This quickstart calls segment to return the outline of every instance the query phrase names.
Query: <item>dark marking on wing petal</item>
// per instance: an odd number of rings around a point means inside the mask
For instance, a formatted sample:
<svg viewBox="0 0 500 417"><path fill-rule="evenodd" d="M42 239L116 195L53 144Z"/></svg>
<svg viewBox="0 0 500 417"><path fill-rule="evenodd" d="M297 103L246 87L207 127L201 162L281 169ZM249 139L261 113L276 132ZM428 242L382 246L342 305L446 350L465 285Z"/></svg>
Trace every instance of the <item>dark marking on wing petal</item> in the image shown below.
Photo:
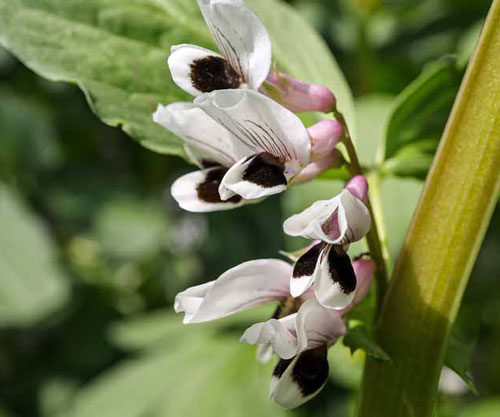
<svg viewBox="0 0 500 417"><path fill-rule="evenodd" d="M233 68L227 60L223 58L214 56L207 56L207 57L193 61L190 67L190 76L193 86L200 91L205 93L217 90L238 88L242 82L241 77Z"/></svg>
<svg viewBox="0 0 500 417"><path fill-rule="evenodd" d="M293 358L291 359L281 359L276 366L273 371L273 376L279 378L281 377L286 370L290 364L292 362Z"/></svg>
<svg viewBox="0 0 500 417"><path fill-rule="evenodd" d="M346 294L353 292L356 288L357 280L352 265L351 261L348 255L341 246L333 245L328 255L328 267L330 275L333 281L339 284L342 291Z"/></svg>
<svg viewBox="0 0 500 417"><path fill-rule="evenodd" d="M327 348L325 344L323 346L302 352L294 366L292 372L292 380L296 383L304 397L314 394L324 386L329 374L329 367L327 359Z"/></svg>
<svg viewBox="0 0 500 417"><path fill-rule="evenodd" d="M316 267L317 261L321 252L325 246L325 243L321 242L314 246L299 258L295 264L293 271L292 278L298 278L306 276L310 276L313 274Z"/></svg>
<svg viewBox="0 0 500 417"><path fill-rule="evenodd" d="M225 201L221 200L218 189L221 182L223 178L227 171L227 169L222 167L213 169L207 172L205 180L197 186L196 190L199 199L205 202L210 203L231 203L235 204L241 201L243 197L236 195Z"/></svg>
<svg viewBox="0 0 500 417"><path fill-rule="evenodd" d="M255 156L248 165L243 174L243 180L254 183L266 188L269 188L281 185L286 185L287 181L284 174L285 166L280 160L270 153L264 152Z"/></svg>

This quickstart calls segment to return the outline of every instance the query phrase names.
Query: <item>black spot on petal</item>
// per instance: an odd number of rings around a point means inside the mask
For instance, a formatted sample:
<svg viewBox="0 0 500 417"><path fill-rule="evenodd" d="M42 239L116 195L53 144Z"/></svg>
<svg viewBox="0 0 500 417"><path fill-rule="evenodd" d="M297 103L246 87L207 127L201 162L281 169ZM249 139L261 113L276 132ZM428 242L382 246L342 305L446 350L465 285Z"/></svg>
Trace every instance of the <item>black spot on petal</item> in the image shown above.
<svg viewBox="0 0 500 417"><path fill-rule="evenodd" d="M305 351L301 353L292 371L292 380L296 383L304 397L308 396L315 393L325 384L329 374L329 367L327 359L327 349L326 344L317 348Z"/></svg>
<svg viewBox="0 0 500 417"><path fill-rule="evenodd" d="M298 278L306 276L310 276L313 274L316 267L317 261L321 252L326 245L322 242L321 242L310 249L297 260L294 267L292 277L294 278Z"/></svg>
<svg viewBox="0 0 500 417"><path fill-rule="evenodd" d="M329 252L328 257L328 266L330 275L333 281L339 284L342 291L346 294L353 292L356 288L357 281L354 270L352 266L351 261L348 255L341 246L334 245Z"/></svg>
<svg viewBox="0 0 500 417"><path fill-rule="evenodd" d="M225 201L221 200L218 189L221 182L228 169L220 167L211 170L207 172L205 180L202 183L198 184L196 191L199 199L205 202L210 203L231 203L235 204L241 201L242 197L238 195L236 195Z"/></svg>
<svg viewBox="0 0 500 417"><path fill-rule="evenodd" d="M193 86L200 91L205 93L217 90L238 88L242 81L240 76L233 68L226 59L214 56L207 56L207 57L193 61L190 67L190 76Z"/></svg>
<svg viewBox="0 0 500 417"><path fill-rule="evenodd" d="M274 377L281 378L281 377L286 370L290 364L292 362L293 358L291 359L281 359L278 363L274 369L273 374Z"/></svg>
<svg viewBox="0 0 500 417"><path fill-rule="evenodd" d="M287 181L284 174L285 166L280 160L270 153L264 152L255 156L248 165L243 174L243 180L254 183L266 188L270 188L281 185L287 185Z"/></svg>

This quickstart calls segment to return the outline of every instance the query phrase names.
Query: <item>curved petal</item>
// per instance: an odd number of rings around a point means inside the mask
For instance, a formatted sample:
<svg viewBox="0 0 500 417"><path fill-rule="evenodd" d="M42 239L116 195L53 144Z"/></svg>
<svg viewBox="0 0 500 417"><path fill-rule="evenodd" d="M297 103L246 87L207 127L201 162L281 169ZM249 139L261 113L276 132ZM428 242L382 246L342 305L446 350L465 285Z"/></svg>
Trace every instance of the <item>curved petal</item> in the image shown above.
<svg viewBox="0 0 500 417"><path fill-rule="evenodd" d="M285 174L285 166L272 155L267 153L262 153L248 158L244 158L236 163L228 170L221 183L219 190L220 195L222 199L230 198L236 194L241 196L246 199L255 199L279 193L283 191L287 188L287 180Z"/></svg>
<svg viewBox="0 0 500 417"><path fill-rule="evenodd" d="M185 323L200 323L218 319L259 305L271 301L278 300L288 295L288 278L292 267L287 263L278 259L262 259L243 263L227 271L214 281L197 287L190 288L178 294L176 300L177 312L186 311ZM190 298L195 293L202 301L192 302ZM205 292L200 293L201 286ZM190 309L180 309L184 306Z"/></svg>
<svg viewBox="0 0 500 417"><path fill-rule="evenodd" d="M214 281L195 287L190 288L178 294L175 303L176 312L184 311L186 315L184 323L197 323L210 321L236 313L270 301L276 300L288 296L288 278L291 271L291 266L283 261L275 259L265 259L246 262L227 271Z"/></svg>
<svg viewBox="0 0 500 417"><path fill-rule="evenodd" d="M329 251L323 258L319 264L316 274L314 284L314 289L317 300L323 306L330 309L341 310L350 305L354 299L357 283L356 277L350 261L349 257L340 246L331 246Z"/></svg>
<svg viewBox="0 0 500 417"><path fill-rule="evenodd" d="M257 361L263 364L265 364L269 362L272 358L273 352L272 345L262 344L258 345L256 355Z"/></svg>
<svg viewBox="0 0 500 417"><path fill-rule="evenodd" d="M321 242L312 247L297 260L294 266L290 281L290 292L293 297L300 297L313 283L315 274L321 253L324 248L325 244Z"/></svg>
<svg viewBox="0 0 500 417"><path fill-rule="evenodd" d="M305 302L298 311L296 319L296 331L298 343L298 352L319 347L320 346L330 346L334 344L341 335L345 334L346 329L345 324L341 316L336 310L332 310L324 307L314 299L310 299Z"/></svg>
<svg viewBox="0 0 500 417"><path fill-rule="evenodd" d="M301 184L312 180L325 171L331 168L336 168L341 166L343 162L343 156L338 150L334 149L329 154L308 164L306 167L301 170L299 174L294 177L292 184L295 185Z"/></svg>
<svg viewBox="0 0 500 417"><path fill-rule="evenodd" d="M195 104L232 133L242 145L252 150L254 154L265 152L272 154L283 162L292 160L296 163L287 165L290 179L310 162L310 143L307 130L297 116L277 103L263 95L251 90L238 89L236 90L220 90L198 96L195 100Z"/></svg>
<svg viewBox="0 0 500 417"><path fill-rule="evenodd" d="M329 200L318 201L302 212L287 219L284 223L284 229L285 233L294 236L301 236L313 239L318 239L331 244L340 245L348 244L359 240L364 237L369 230L371 225L371 218L367 207L346 188L339 195Z"/></svg>
<svg viewBox="0 0 500 417"><path fill-rule="evenodd" d="M258 89L269 73L271 64L271 41L265 28L258 17L246 4L243 0L198 0L198 3L207 24L221 51L232 66L243 78L250 88Z"/></svg>
<svg viewBox="0 0 500 417"><path fill-rule="evenodd" d="M170 55L167 62L174 82L181 88L188 93L194 96L207 92L212 91L217 88L210 89L210 86L218 87L214 84L219 84L224 83L224 77L214 77L210 72L217 70L224 75L225 65L229 65L225 59L218 54L210 50L195 45L185 44L172 46ZM233 87L231 83L225 88L238 88L239 83ZM235 84L237 80L233 80Z"/></svg>
<svg viewBox="0 0 500 417"><path fill-rule="evenodd" d="M327 357L327 350L324 345L315 349L309 350L301 353L291 360L281 360L274 370L271 384L270 397L284 408L289 409L293 409L298 407L311 399L320 392L328 380L329 372L329 367Z"/></svg>
<svg viewBox="0 0 500 417"><path fill-rule="evenodd" d="M322 200L314 202L311 206L299 213L292 216L285 220L283 227L285 233L291 236L299 236L322 241L327 242L329 239L325 232L323 231L322 226L332 215L337 210L341 203L340 196L336 196L330 200Z"/></svg>
<svg viewBox="0 0 500 417"><path fill-rule="evenodd" d="M185 314L183 321L186 324L190 322L197 311L198 311L203 300L206 295L214 285L215 281L211 281L197 286L192 287L180 293L175 296L174 309L176 313L184 312Z"/></svg>
<svg viewBox="0 0 500 417"><path fill-rule="evenodd" d="M271 345L274 351L280 358L289 359L297 354L297 338L295 334L295 323L296 313L280 319L271 319L265 322L255 324L248 328L241 337L240 341L248 344L267 345Z"/></svg>
<svg viewBox="0 0 500 417"><path fill-rule="evenodd" d="M171 194L182 209L192 212L208 212L233 209L248 203L254 203L259 200L250 201L242 199L240 196L236 195L224 201L220 198L218 189L224 175L227 170L225 168L215 167L192 172L177 179L173 184L171 188Z"/></svg>
<svg viewBox="0 0 500 417"><path fill-rule="evenodd" d="M230 167L237 161L242 158L251 154L247 148L240 145L230 132L216 122L193 103L182 102L178 102L165 106L159 105L156 111L153 115L153 120L158 124L166 128L178 136L185 142L192 154L197 160L200 166L204 165L204 161L215 162L226 167Z"/></svg>

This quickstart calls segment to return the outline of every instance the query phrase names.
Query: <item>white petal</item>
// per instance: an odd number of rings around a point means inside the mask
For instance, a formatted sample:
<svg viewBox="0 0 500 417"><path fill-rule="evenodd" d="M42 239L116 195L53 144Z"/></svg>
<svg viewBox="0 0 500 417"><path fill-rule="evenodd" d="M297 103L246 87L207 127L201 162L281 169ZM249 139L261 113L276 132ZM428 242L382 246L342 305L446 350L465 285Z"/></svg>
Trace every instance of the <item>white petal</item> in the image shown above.
<svg viewBox="0 0 500 417"><path fill-rule="evenodd" d="M305 166L310 162L310 143L307 130L297 116L272 100L255 91L244 89L235 89L233 90L221 90L201 95L195 99L195 103L211 117L229 130L240 142L254 153L268 152L283 161L294 161L295 163L287 166L289 178L293 177Z"/></svg>
<svg viewBox="0 0 500 417"><path fill-rule="evenodd" d="M272 358L273 352L272 345L260 344L257 349L256 356L257 359L260 363L265 364L269 362Z"/></svg>
<svg viewBox="0 0 500 417"><path fill-rule="evenodd" d="M178 86L191 95L196 96L202 94L202 91L198 90L193 84L191 76L191 66L194 61L200 60L211 56L220 58L220 55L212 51L195 45L185 44L181 44L172 47L170 55L168 59L168 64L173 80Z"/></svg>
<svg viewBox="0 0 500 417"><path fill-rule="evenodd" d="M328 379L329 373L326 346L303 352L298 355L291 361L282 361L278 364L273 373L273 378L271 384L271 398L283 407L287 409L293 409L298 407L311 399L321 391Z"/></svg>
<svg viewBox="0 0 500 417"><path fill-rule="evenodd" d="M339 213L338 218L340 230L340 237L337 239L338 243L343 245L355 242L363 238L368 232L371 226L371 217L367 208L363 202L352 194L349 190L345 189L341 194L341 204L339 208ZM337 243L332 241L331 241L328 243Z"/></svg>
<svg viewBox="0 0 500 417"><path fill-rule="evenodd" d="M336 196L330 200L322 200L314 202L313 204L302 212L292 216L286 220L283 225L284 232L291 236L299 236L321 241L326 242L330 240L329 238L322 229L322 225L327 221L338 208L341 202L340 196Z"/></svg>
<svg viewBox="0 0 500 417"><path fill-rule="evenodd" d="M344 245L355 242L364 237L369 230L371 225L371 218L368 210L362 201L352 195L349 190L344 189L341 193L330 200L318 201L302 212L287 219L284 224L284 229L285 233L294 236L300 236L307 237L311 239L318 239L331 244Z"/></svg>
<svg viewBox="0 0 500 417"><path fill-rule="evenodd" d="M287 182L284 173L276 173L272 166L268 166L266 171L268 175L262 173L252 180L244 178L252 171L252 163L256 158L260 158L259 154L249 158L243 158L231 167L223 178L219 191L220 195L223 200L231 197L237 194L246 199L256 199L271 195L277 194L283 191L287 188ZM261 181L264 174L266 177L266 181ZM260 166L261 170L264 167Z"/></svg>
<svg viewBox="0 0 500 417"><path fill-rule="evenodd" d="M292 267L284 261L273 259L265 259L246 262L227 271L216 280L211 282L211 286L203 293L203 298L194 311L179 310L190 314L189 320L185 319L190 323L206 322L230 315L256 306L271 301L286 297L288 293L288 278ZM177 296L179 300L178 306L184 305L180 301L191 295L197 287L185 291Z"/></svg>
<svg viewBox="0 0 500 417"><path fill-rule="evenodd" d="M324 247L323 243L318 243L313 246L296 261L290 280L290 291L292 296L295 297L301 296L313 284L316 270L317 271L321 253Z"/></svg>
<svg viewBox="0 0 500 417"><path fill-rule="evenodd" d="M204 297L214 284L215 281L206 283L192 287L176 295L174 305L174 309L176 313L184 312L185 314L183 321L184 324L191 322L193 317L199 309Z"/></svg>
<svg viewBox="0 0 500 417"><path fill-rule="evenodd" d="M329 346L333 345L340 336L344 334L346 330L344 322L339 313L335 310L328 309L319 304L316 299L309 299L300 308L297 314L296 321L296 330L298 342L298 351L303 351L319 347L324 345Z"/></svg>
<svg viewBox="0 0 500 417"><path fill-rule="evenodd" d="M246 83L253 89L258 89L269 73L271 64L271 41L265 28L259 19L243 0L197 0L205 19L221 51L231 64L234 69L242 75Z"/></svg>
<svg viewBox="0 0 500 417"><path fill-rule="evenodd" d="M192 103L179 102L165 106L159 105L153 116L154 121L172 132L183 140L189 148L192 154L199 162L206 160L218 163L225 167L229 167L241 158L251 154L246 147L242 147L229 131L224 128L196 106Z"/></svg>
<svg viewBox="0 0 500 417"><path fill-rule="evenodd" d="M199 193L200 187L204 184L211 183L210 178L211 174L221 169L216 167L192 172L179 178L172 184L171 191L172 196L182 209L192 212L207 212L228 210L236 208L249 203L256 203L258 200L249 201L236 196L232 199L217 201L217 185L214 184L212 192L213 199L202 198L205 195Z"/></svg>
<svg viewBox="0 0 500 417"><path fill-rule="evenodd" d="M344 309L350 305L355 297L356 289L356 278L347 254L338 255L338 251L342 251L341 247L330 247L329 253L325 255L319 265L316 274L314 284L314 289L316 297L319 303L325 307L331 309L340 310Z"/></svg>
<svg viewBox="0 0 500 417"><path fill-rule="evenodd" d="M248 344L271 345L275 353L280 357L284 359L289 359L296 355L297 351L297 339L295 335L295 321L296 313L280 319L271 319L265 322L254 324L245 331L240 341Z"/></svg>

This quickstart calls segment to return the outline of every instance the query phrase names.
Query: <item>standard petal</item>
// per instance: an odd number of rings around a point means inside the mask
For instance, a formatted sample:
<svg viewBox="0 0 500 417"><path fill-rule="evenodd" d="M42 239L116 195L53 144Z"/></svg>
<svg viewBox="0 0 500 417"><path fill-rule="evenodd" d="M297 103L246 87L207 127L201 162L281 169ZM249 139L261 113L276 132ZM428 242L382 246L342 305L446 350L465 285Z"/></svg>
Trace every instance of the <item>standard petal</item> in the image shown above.
<svg viewBox="0 0 500 417"><path fill-rule="evenodd" d="M339 195L329 200L318 201L302 212L287 219L284 224L284 232L292 236L301 236L313 239L318 239L331 244L338 245L345 245L359 240L364 237L369 230L371 225L371 218L368 210L362 201L354 196L348 189L344 189Z"/></svg>
<svg viewBox="0 0 500 417"><path fill-rule="evenodd" d="M326 242L330 240L322 228L322 225L337 211L341 201L340 196L336 196L330 200L322 200L314 202L312 205L300 213L292 216L286 220L283 225L284 232L291 236L300 236L315 240L320 240Z"/></svg>
<svg viewBox="0 0 500 417"><path fill-rule="evenodd" d="M192 287L176 295L174 305L174 309L176 313L184 312L185 314L183 321L186 324L190 322L197 311L198 311L203 300L206 295L213 286L216 281L212 281L196 286Z"/></svg>
<svg viewBox="0 0 500 417"><path fill-rule="evenodd" d="M251 154L246 146L241 146L231 133L215 121L193 103L182 102L178 102L165 106L159 105L153 116L154 121L172 132L183 140L190 149L192 156L196 158L198 165L203 166L207 162L214 162L223 166L228 167L232 166L235 162L242 158Z"/></svg>
<svg viewBox="0 0 500 417"><path fill-rule="evenodd" d="M266 259L246 262L227 271L216 280L211 282L212 284L202 296L202 300L198 304L195 310L190 312L189 320L185 319L186 322L192 323L207 322L239 312L267 302L280 299L288 295L288 279L292 267L286 262L275 259ZM179 300L177 305L182 307L181 301L194 292L197 287L182 292L175 298ZM196 307L195 302L190 305Z"/></svg>
<svg viewBox="0 0 500 417"><path fill-rule="evenodd" d="M320 346L330 346L334 344L341 335L345 334L346 329L345 324L341 316L337 311L323 307L316 299L309 299L302 305L297 314L296 321L296 331L298 343L298 351L302 351L319 347Z"/></svg>
<svg viewBox="0 0 500 417"><path fill-rule="evenodd" d="M329 367L327 357L327 350L324 345L315 349L309 350L301 353L291 360L281 360L276 367L273 373L270 396L274 400L283 407L287 409L294 409L308 401L318 394L327 382L329 374Z"/></svg>
<svg viewBox="0 0 500 417"><path fill-rule="evenodd" d="M219 187L223 177L227 171L225 168L215 167L192 172L181 177L174 182L171 188L171 194L182 209L192 212L208 212L233 209L248 203L258 202L245 200L239 196L235 195L228 199L222 200L219 195Z"/></svg>
<svg viewBox="0 0 500 417"><path fill-rule="evenodd" d="M241 75L248 86L253 89L258 89L269 73L271 64L271 41L265 28L258 17L246 4L243 0L197 0L206 22L214 37L220 50L228 60L234 69Z"/></svg>
<svg viewBox="0 0 500 417"><path fill-rule="evenodd" d="M314 284L314 289L317 300L323 306L330 309L341 310L350 305L354 299L357 283L356 277L348 255L340 246L330 246L330 248L321 261L316 272Z"/></svg>
<svg viewBox="0 0 500 417"><path fill-rule="evenodd" d="M287 180L285 174L285 166L271 154L267 153L262 153L248 158L244 158L236 163L228 170L221 183L219 190L220 195L222 199L230 198L236 194L241 196L246 199L255 199L279 193L283 191L287 188Z"/></svg>
<svg viewBox="0 0 500 417"><path fill-rule="evenodd" d="M286 164L287 172L287 179L292 177L310 162L310 143L308 134L306 129L298 117L288 110L272 100L257 92L250 90L239 89L237 90L221 90L199 96L195 99L195 103L211 117L231 132L243 146L248 147L255 154L266 152L272 154Z"/></svg>
<svg viewBox="0 0 500 417"><path fill-rule="evenodd" d="M238 74L233 71L227 59L212 51L195 45L187 44L183 44L173 46L167 62L174 82L181 88L188 93L194 96L217 89L209 87L227 86L224 88L238 88L241 82ZM233 77L226 75L228 66L234 73Z"/></svg>
<svg viewBox="0 0 500 417"><path fill-rule="evenodd" d="M324 243L320 242L312 247L297 260L294 266L290 281L290 292L293 297L301 296L312 284L314 280L314 273L315 273L320 255L325 245Z"/></svg>
<svg viewBox="0 0 500 417"><path fill-rule="evenodd" d="M265 322L255 324L248 328L241 337L240 341L248 344L267 345L271 345L273 350L280 358L289 359L296 355L298 351L297 338L295 334L295 325L296 313L280 319L271 319Z"/></svg>

